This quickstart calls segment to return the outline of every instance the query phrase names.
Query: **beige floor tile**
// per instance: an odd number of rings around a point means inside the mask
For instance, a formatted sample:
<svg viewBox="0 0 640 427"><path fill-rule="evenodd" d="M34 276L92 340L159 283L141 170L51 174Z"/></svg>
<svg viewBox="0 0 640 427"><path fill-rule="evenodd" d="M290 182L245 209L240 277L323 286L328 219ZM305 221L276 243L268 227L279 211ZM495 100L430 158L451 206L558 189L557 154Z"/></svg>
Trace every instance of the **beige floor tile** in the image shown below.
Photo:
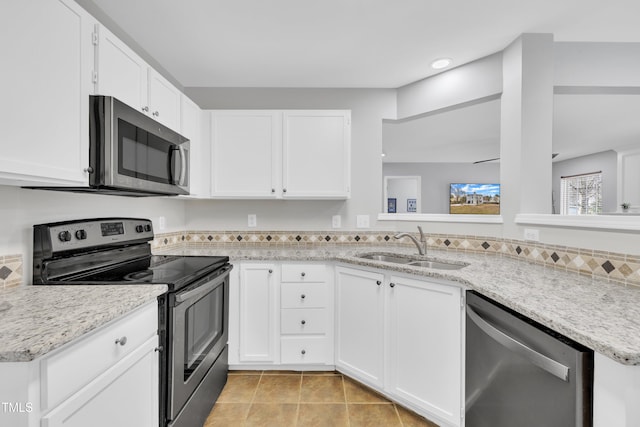
<svg viewBox="0 0 640 427"><path fill-rule="evenodd" d="M346 399L348 403L390 403L387 399L365 386L357 382L346 377L344 377L344 383L346 395Z"/></svg>
<svg viewBox="0 0 640 427"><path fill-rule="evenodd" d="M349 423L346 404L302 403L299 406L297 426L302 427L349 427Z"/></svg>
<svg viewBox="0 0 640 427"><path fill-rule="evenodd" d="M438 427L438 425L423 417L398 405L395 405L401 420L404 427Z"/></svg>
<svg viewBox="0 0 640 427"><path fill-rule="evenodd" d="M346 403L342 376L313 376L303 376L301 389L300 402L311 403Z"/></svg>
<svg viewBox="0 0 640 427"><path fill-rule="evenodd" d="M261 377L256 375L233 375L228 377L227 382L222 392L217 401L223 403L251 403L257 389Z"/></svg>
<svg viewBox="0 0 640 427"><path fill-rule="evenodd" d="M283 404L277 403L256 403L252 404L244 426L251 427L291 427L296 426L296 421L298 410L298 404L291 404L287 403Z"/></svg>
<svg viewBox="0 0 640 427"><path fill-rule="evenodd" d="M254 402L265 403L299 403L302 375L270 375L272 376L262 375L255 395Z"/></svg>
<svg viewBox="0 0 640 427"><path fill-rule="evenodd" d="M235 425L239 426L243 424L247 417L251 403L223 403L217 402L214 406L206 421L205 422L203 427L231 426Z"/></svg>
<svg viewBox="0 0 640 427"><path fill-rule="evenodd" d="M389 403L383 404L361 403L348 403L348 410L350 427L369 427L373 426L396 427L401 427L402 425L397 413L393 404Z"/></svg>

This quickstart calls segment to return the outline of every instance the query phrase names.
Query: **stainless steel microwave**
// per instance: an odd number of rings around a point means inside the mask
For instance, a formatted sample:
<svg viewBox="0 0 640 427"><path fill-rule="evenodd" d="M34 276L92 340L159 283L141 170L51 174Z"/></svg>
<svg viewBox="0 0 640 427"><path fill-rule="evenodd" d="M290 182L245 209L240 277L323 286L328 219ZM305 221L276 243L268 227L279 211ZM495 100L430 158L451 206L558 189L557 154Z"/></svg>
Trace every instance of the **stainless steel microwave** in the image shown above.
<svg viewBox="0 0 640 427"><path fill-rule="evenodd" d="M189 195L189 140L135 109L110 96L90 96L90 116L89 185L92 190L115 194L136 196L151 195Z"/></svg>

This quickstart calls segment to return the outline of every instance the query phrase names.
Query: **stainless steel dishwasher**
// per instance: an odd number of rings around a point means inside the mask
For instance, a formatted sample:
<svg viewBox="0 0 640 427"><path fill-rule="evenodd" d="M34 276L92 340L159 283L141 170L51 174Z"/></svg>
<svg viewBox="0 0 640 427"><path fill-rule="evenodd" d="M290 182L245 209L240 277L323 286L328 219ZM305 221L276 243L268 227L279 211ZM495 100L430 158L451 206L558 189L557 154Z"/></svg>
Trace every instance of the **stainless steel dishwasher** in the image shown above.
<svg viewBox="0 0 640 427"><path fill-rule="evenodd" d="M466 427L553 427L592 426L593 351L473 291L467 291L466 320L466 402L465 409Z"/></svg>

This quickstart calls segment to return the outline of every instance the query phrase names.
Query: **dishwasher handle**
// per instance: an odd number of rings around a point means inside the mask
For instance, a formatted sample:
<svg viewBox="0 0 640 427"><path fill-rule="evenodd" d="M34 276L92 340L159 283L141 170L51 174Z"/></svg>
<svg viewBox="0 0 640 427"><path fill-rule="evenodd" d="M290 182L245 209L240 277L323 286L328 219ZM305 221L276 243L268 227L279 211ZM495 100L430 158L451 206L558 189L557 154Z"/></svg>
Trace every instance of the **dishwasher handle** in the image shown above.
<svg viewBox="0 0 640 427"><path fill-rule="evenodd" d="M480 316L470 305L466 305L466 311L469 319L475 323L479 328L493 339L508 349L526 358L533 364L567 383L569 379L569 367L562 364L532 349L526 345L497 329Z"/></svg>

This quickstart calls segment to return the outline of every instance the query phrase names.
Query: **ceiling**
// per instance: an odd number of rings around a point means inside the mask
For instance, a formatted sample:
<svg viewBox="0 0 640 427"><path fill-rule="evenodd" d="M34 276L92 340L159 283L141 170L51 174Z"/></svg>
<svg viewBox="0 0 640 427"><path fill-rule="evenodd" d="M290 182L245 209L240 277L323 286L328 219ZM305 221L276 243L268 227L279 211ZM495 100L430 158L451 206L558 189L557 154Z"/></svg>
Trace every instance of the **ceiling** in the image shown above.
<svg viewBox="0 0 640 427"><path fill-rule="evenodd" d="M637 19L640 14L640 3L636 0L413 0L268 0L82 0L99 8L133 39L184 87L273 87L396 88L434 74L429 64L436 58L451 57L454 67L502 50L522 33L553 33L556 41L640 41L640 32Z"/></svg>

